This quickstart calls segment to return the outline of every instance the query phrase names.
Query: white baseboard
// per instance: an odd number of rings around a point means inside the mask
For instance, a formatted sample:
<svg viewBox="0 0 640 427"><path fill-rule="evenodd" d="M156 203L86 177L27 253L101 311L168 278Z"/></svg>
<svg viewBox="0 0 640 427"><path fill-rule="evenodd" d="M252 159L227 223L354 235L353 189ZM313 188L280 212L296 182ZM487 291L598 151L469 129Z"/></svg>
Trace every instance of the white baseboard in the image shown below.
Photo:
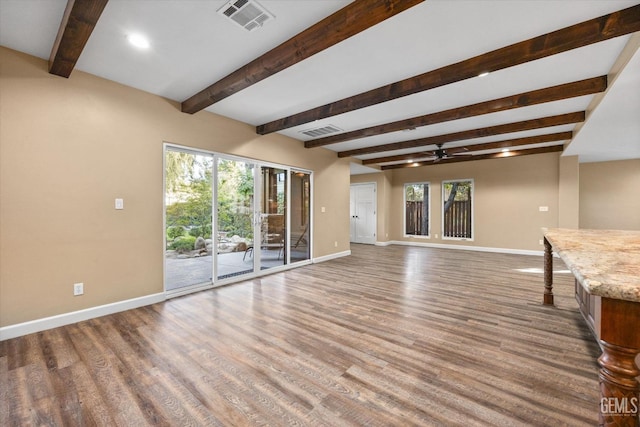
<svg viewBox="0 0 640 427"><path fill-rule="evenodd" d="M388 246L394 243L392 241L380 242L376 241L375 244L375 246Z"/></svg>
<svg viewBox="0 0 640 427"><path fill-rule="evenodd" d="M432 247L433 248L452 249L484 252L503 253L510 254L544 256L544 251L527 250L503 248L485 247L476 246L456 245L448 244L428 243L404 241L391 241L390 244L410 246Z"/></svg>
<svg viewBox="0 0 640 427"><path fill-rule="evenodd" d="M98 317L128 310L160 302L165 301L165 293L158 293L150 295L85 309L53 316L8 326L0 328L0 341L9 339L58 327Z"/></svg>
<svg viewBox="0 0 640 427"><path fill-rule="evenodd" d="M328 261L334 259L340 258L342 257L351 255L351 250L347 250L347 251L340 252L323 256L319 257L313 259L313 263L318 263Z"/></svg>

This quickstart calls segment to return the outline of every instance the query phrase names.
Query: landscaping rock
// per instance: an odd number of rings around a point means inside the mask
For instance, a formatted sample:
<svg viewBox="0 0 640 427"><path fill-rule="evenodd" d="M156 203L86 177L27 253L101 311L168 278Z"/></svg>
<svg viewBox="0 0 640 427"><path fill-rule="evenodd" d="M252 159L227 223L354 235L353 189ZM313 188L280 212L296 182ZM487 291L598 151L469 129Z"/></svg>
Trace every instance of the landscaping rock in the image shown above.
<svg viewBox="0 0 640 427"><path fill-rule="evenodd" d="M206 249L206 243L204 238L202 237L197 237L197 238L194 245L194 249L198 250L201 249Z"/></svg>

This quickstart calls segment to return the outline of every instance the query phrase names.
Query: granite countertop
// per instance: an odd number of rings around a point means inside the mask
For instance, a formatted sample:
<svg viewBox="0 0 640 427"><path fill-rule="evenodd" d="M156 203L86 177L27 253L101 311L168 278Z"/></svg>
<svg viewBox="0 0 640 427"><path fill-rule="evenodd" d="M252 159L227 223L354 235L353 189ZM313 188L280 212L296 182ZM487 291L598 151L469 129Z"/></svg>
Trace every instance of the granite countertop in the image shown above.
<svg viewBox="0 0 640 427"><path fill-rule="evenodd" d="M549 229L543 228L544 235L551 244L554 250L567 265L579 282L590 294L608 298L640 302L640 231L608 230L570 229L553 228Z"/></svg>

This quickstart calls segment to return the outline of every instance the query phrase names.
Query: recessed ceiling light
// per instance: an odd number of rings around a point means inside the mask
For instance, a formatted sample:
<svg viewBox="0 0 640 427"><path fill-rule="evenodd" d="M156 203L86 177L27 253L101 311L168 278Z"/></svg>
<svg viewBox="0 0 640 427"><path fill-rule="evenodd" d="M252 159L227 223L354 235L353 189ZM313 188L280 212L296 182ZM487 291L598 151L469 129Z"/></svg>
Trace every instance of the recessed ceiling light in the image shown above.
<svg viewBox="0 0 640 427"><path fill-rule="evenodd" d="M414 161L411 159L406 161L408 162L406 163L411 163Z"/></svg>
<svg viewBox="0 0 640 427"><path fill-rule="evenodd" d="M144 36L140 34L130 34L126 37L129 42L129 43L138 48L142 49L146 49L150 47L150 44L148 39Z"/></svg>
<svg viewBox="0 0 640 427"><path fill-rule="evenodd" d="M478 75L480 77L484 77L490 74L489 73L487 70L487 72L483 72Z"/></svg>

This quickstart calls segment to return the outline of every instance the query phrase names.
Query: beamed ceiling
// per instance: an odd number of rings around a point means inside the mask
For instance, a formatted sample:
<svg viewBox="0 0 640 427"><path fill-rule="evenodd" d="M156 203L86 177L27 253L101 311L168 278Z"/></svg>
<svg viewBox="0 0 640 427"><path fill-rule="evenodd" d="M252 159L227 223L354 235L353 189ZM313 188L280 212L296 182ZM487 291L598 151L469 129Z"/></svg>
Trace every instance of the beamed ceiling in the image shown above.
<svg viewBox="0 0 640 427"><path fill-rule="evenodd" d="M258 3L276 18L249 32L217 11L229 3L239 6L246 2L165 0L161 1L133 0L0 0L0 44L49 60L50 73L72 79L74 68L177 101L183 114L201 114L204 110L254 125L258 134L280 133L300 141L310 152L325 148L352 159L353 173L555 152L579 156L581 162L640 158L640 1L605 0L457 1L435 0L262 0ZM148 37L150 48L137 51L126 40L135 32Z"/></svg>

